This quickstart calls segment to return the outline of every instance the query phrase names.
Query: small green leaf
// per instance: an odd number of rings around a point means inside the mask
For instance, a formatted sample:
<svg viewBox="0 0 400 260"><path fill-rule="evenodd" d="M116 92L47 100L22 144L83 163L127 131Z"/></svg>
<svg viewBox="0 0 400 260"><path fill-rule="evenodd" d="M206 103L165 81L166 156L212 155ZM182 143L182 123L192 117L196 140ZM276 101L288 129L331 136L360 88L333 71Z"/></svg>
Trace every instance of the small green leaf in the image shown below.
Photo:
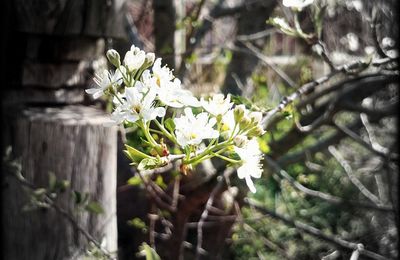
<svg viewBox="0 0 400 260"><path fill-rule="evenodd" d="M130 178L129 178L127 182L128 185L136 186L141 184L142 182L141 178L139 176L135 176Z"/></svg>
<svg viewBox="0 0 400 260"><path fill-rule="evenodd" d="M157 159L153 158L144 158L139 164L137 168L138 168L139 171L147 170L157 168L159 163L158 163Z"/></svg>
<svg viewBox="0 0 400 260"><path fill-rule="evenodd" d="M40 197L44 195L47 191L47 190L43 188L39 188L35 190L34 189L33 195L34 193L35 197Z"/></svg>
<svg viewBox="0 0 400 260"><path fill-rule="evenodd" d="M145 158L149 158L150 156L130 146L126 144L125 145L126 150L124 150L124 152L128 157L131 161L136 163L140 161Z"/></svg>
<svg viewBox="0 0 400 260"><path fill-rule="evenodd" d="M73 191L73 196L75 204L80 204L82 201L82 195L81 193L77 191Z"/></svg>
<svg viewBox="0 0 400 260"><path fill-rule="evenodd" d="M238 95L232 95L231 98L232 102L236 105L240 105L242 104L246 106L246 108L250 108L252 106L252 102L246 98Z"/></svg>
<svg viewBox="0 0 400 260"><path fill-rule="evenodd" d="M258 141L260 149L263 153L268 153L270 152L270 148L266 140L262 138L258 138Z"/></svg>
<svg viewBox="0 0 400 260"><path fill-rule="evenodd" d="M294 110L294 108L292 104L290 104L284 108L282 112L282 115L286 118L284 119L289 119L293 118Z"/></svg>
<svg viewBox="0 0 400 260"><path fill-rule="evenodd" d="M138 229L140 229L144 232L147 232L147 227L145 222L139 218L134 218L130 220L128 220L127 224L130 226L134 227Z"/></svg>
<svg viewBox="0 0 400 260"><path fill-rule="evenodd" d="M50 191L54 191L55 189L57 180L55 174L53 172L49 172L49 189Z"/></svg>
<svg viewBox="0 0 400 260"><path fill-rule="evenodd" d="M86 206L85 209L89 212L97 214L101 214L104 213L104 210L100 204L96 202L92 201L93 202L89 202Z"/></svg>
<svg viewBox="0 0 400 260"><path fill-rule="evenodd" d="M61 180L63 181L59 181L56 183L56 187L54 187L62 193L63 191L64 193L66 189L70 186L70 182L66 180Z"/></svg>
<svg viewBox="0 0 400 260"><path fill-rule="evenodd" d="M175 129L175 124L172 118L169 118L165 120L164 123L165 127L172 133Z"/></svg>
<svg viewBox="0 0 400 260"><path fill-rule="evenodd" d="M161 175L158 175L155 181L156 184L162 188L164 188L164 190L167 186L164 181Z"/></svg>
<svg viewBox="0 0 400 260"><path fill-rule="evenodd" d="M145 256L146 258L146 260L161 260L161 259L154 249L149 246L149 245L144 242L140 247L140 255Z"/></svg>

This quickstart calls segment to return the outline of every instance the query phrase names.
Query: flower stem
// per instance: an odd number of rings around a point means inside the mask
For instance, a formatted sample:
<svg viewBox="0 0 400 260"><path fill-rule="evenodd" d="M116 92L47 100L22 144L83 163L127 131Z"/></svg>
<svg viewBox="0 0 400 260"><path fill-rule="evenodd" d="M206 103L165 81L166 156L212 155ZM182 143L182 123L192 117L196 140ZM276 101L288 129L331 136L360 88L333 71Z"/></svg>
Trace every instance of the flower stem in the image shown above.
<svg viewBox="0 0 400 260"><path fill-rule="evenodd" d="M166 137L176 144L177 144L177 141L174 135L168 132L162 124L157 121L159 120L154 120L155 123Z"/></svg>
<svg viewBox="0 0 400 260"><path fill-rule="evenodd" d="M151 146L157 150L157 152L161 152L161 148L151 135L148 127L144 122L140 120L138 123L138 125L143 131L146 138L149 142Z"/></svg>
<svg viewBox="0 0 400 260"><path fill-rule="evenodd" d="M222 149L220 150L224 150L221 148L227 148L230 144L231 146L231 142L232 141L228 140L221 143L215 145L204 150L204 151L190 159L184 162L186 164L198 163L205 159L202 158L206 156L208 155L215 150Z"/></svg>

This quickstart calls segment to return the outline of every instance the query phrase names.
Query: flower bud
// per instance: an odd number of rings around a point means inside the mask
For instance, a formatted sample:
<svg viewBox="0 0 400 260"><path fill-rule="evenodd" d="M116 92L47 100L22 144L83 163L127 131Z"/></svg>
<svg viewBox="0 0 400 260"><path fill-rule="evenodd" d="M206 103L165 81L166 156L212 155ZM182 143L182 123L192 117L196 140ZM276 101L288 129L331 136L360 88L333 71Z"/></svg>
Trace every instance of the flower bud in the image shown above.
<svg viewBox="0 0 400 260"><path fill-rule="evenodd" d="M120 56L119 53L115 50L113 49L111 49L107 51L106 55L108 59L111 64L118 68L118 66L119 68L121 64L120 60Z"/></svg>
<svg viewBox="0 0 400 260"><path fill-rule="evenodd" d="M258 125L258 126L252 128L252 130L251 128L247 134L250 137L258 137L264 134L265 132L262 127Z"/></svg>
<svg viewBox="0 0 400 260"><path fill-rule="evenodd" d="M153 64L155 60L155 54L151 52L147 53L146 52L145 61L144 63L146 68L147 68L153 65Z"/></svg>
<svg viewBox="0 0 400 260"><path fill-rule="evenodd" d="M261 122L262 118L262 113L260 112L252 112L249 114L250 120L251 118L252 123L259 124Z"/></svg>
<svg viewBox="0 0 400 260"><path fill-rule="evenodd" d="M244 105L237 105L234 109L234 116L235 122L240 122L243 117L245 114L246 109Z"/></svg>
<svg viewBox="0 0 400 260"><path fill-rule="evenodd" d="M240 129L244 129L248 128L251 123L251 119L247 116L243 116L239 123Z"/></svg>
<svg viewBox="0 0 400 260"><path fill-rule="evenodd" d="M132 44L131 50L126 53L124 59L124 64L128 71L130 72L138 70L142 67L145 61L145 52L141 50L133 45Z"/></svg>
<svg viewBox="0 0 400 260"><path fill-rule="evenodd" d="M240 148L242 148L247 144L248 140L247 137L242 135L240 135L236 136L233 140L235 145L236 146Z"/></svg>

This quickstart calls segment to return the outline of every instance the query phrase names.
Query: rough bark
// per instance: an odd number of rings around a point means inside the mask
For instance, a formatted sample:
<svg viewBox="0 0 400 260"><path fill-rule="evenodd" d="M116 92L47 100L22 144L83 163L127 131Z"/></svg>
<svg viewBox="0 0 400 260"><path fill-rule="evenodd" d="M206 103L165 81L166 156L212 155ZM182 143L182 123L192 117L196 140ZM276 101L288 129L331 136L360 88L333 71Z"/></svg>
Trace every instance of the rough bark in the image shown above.
<svg viewBox="0 0 400 260"><path fill-rule="evenodd" d="M101 112L95 109L81 106L67 106L59 108L31 108L25 109L19 114L8 115L11 136L8 140L16 157L21 158L22 172L25 178L37 187L48 187L49 181L49 173L53 172L59 180L66 180L70 182L70 190L56 198L56 204L65 209L75 218L77 223L84 228L99 241L106 239L108 250L113 251L117 250L116 193L116 128L102 126L108 118ZM28 212L20 211L29 199L23 189L13 179L5 178L6 187L3 191L2 211L4 215L2 225L4 238L3 259L69 259L74 255L82 255L87 241L81 233L64 218L51 209ZM91 200L99 202L104 210L104 214L98 215L84 211L77 212L71 191L88 192Z"/></svg>
<svg viewBox="0 0 400 260"><path fill-rule="evenodd" d="M104 54L104 37L125 38L121 11L125 0L96 0L80 1L72 0L50 1L18 1L6 1L1 11L5 36L1 41L1 74L3 81L4 93L1 97L2 120L4 124L1 148L12 144L15 155L21 157L23 173L27 179L38 187L48 187L49 172L53 172L57 179L70 181L72 190L89 193L91 200L100 202L104 209L104 214L96 215L85 212L74 212L73 198L68 192L57 198L56 203L73 215L74 219L100 243L105 236L108 250L117 250L116 189L116 165L117 129L103 126L107 118L102 111L80 105L86 101L84 90L90 87L95 66L94 61ZM8 184L3 192L2 215L2 223L4 243L2 253L5 259L69 259L82 253L88 242L75 227L52 209L29 212L20 212L27 199L26 195L18 184L8 178L3 180Z"/></svg>

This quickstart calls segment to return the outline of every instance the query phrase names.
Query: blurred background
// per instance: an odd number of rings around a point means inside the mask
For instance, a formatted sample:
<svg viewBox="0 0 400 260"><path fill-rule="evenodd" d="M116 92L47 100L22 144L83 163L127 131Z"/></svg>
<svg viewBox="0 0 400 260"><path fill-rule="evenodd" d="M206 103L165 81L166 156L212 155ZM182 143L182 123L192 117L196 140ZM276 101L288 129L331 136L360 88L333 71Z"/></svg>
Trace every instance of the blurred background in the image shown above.
<svg viewBox="0 0 400 260"><path fill-rule="evenodd" d="M287 35L266 21L274 17L281 17L294 27L294 12L279 0L91 0L28 1L16 0L2 3L1 13L2 145L3 170L2 179L2 252L4 259L141 259L140 251L165 259L398 259L398 154L397 123L398 93L398 1L392 0L317 0L297 14L302 30L314 37L309 40ZM234 101L248 104L266 113L285 103L292 93L299 93L294 102L268 120L265 135L258 140L265 155L263 177L254 181L258 191L253 195L231 169L217 160L203 162L192 174L182 175L172 167L148 173L142 179L122 152L124 142L133 146L141 144L141 134L130 129L105 126L112 103L106 98L94 101L83 91L93 85L92 77L108 67L105 51L113 47L123 56L132 44L163 59L187 88L199 97L217 92L232 93Z"/></svg>

